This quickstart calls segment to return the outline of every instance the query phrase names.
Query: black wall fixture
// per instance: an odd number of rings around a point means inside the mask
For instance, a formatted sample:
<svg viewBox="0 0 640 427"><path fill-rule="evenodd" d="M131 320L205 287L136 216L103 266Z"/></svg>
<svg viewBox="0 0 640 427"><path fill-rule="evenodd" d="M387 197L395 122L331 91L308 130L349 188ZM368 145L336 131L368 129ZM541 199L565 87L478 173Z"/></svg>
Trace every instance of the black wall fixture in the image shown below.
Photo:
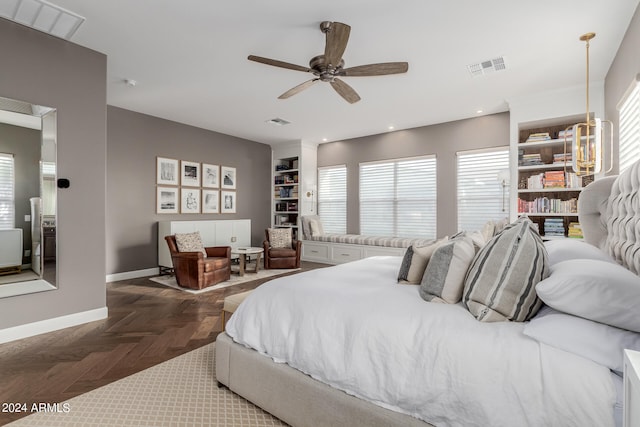
<svg viewBox="0 0 640 427"><path fill-rule="evenodd" d="M57 184L58 188L69 188L70 184L70 183L69 179L64 178L60 178L57 180Z"/></svg>

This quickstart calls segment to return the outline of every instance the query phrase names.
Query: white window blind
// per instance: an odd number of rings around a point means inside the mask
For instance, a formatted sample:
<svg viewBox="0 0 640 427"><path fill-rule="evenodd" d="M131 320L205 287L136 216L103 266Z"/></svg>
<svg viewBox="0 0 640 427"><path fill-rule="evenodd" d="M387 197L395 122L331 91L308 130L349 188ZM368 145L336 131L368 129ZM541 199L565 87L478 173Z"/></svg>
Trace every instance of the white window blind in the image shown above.
<svg viewBox="0 0 640 427"><path fill-rule="evenodd" d="M360 164L359 200L360 204L360 233L366 235L421 238L436 238L436 160L435 156L366 163Z"/></svg>
<svg viewBox="0 0 640 427"><path fill-rule="evenodd" d="M340 166L335 166L318 168L318 214L322 220L323 230L326 233L331 233L346 234L347 176L347 170L345 165Z"/></svg>
<svg viewBox="0 0 640 427"><path fill-rule="evenodd" d="M619 110L619 171L621 172L636 161L640 159L640 82L635 82L633 87L621 104Z"/></svg>
<svg viewBox="0 0 640 427"><path fill-rule="evenodd" d="M509 216L509 190L507 181L504 187L498 176L499 172L509 170L509 147L501 147L496 149L466 151L457 153L457 214L459 231L468 230L468 231L479 230L489 220L497 220Z"/></svg>
<svg viewBox="0 0 640 427"><path fill-rule="evenodd" d="M15 193L14 157L10 154L0 153L0 229L12 229L15 225Z"/></svg>

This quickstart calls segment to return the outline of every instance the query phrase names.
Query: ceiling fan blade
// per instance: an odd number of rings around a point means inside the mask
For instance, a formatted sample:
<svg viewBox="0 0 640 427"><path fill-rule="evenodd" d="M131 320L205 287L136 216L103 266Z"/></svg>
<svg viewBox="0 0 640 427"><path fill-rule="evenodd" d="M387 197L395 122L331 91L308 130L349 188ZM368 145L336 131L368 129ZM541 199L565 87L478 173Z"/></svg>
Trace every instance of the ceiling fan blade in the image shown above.
<svg viewBox="0 0 640 427"><path fill-rule="evenodd" d="M340 79L334 78L330 83L337 93L341 96L348 102L351 104L358 102L361 99L354 89L346 83Z"/></svg>
<svg viewBox="0 0 640 427"><path fill-rule="evenodd" d="M278 97L278 99L286 99L294 95L311 86L319 80L318 78L315 78L302 83L298 85L287 91Z"/></svg>
<svg viewBox="0 0 640 427"><path fill-rule="evenodd" d="M361 76L376 76L394 74L406 73L408 69L408 62L389 62L387 63L380 63L357 66L344 69L339 72L340 76L356 77Z"/></svg>
<svg viewBox="0 0 640 427"><path fill-rule="evenodd" d="M262 57L253 55L249 55L247 59L253 61L269 65L292 70L307 72L313 72L310 68L297 65L277 60Z"/></svg>
<svg viewBox="0 0 640 427"><path fill-rule="evenodd" d="M326 32L325 59L327 64L331 64L336 68L339 64L346 47L350 33L350 26L339 22L333 22L328 32Z"/></svg>

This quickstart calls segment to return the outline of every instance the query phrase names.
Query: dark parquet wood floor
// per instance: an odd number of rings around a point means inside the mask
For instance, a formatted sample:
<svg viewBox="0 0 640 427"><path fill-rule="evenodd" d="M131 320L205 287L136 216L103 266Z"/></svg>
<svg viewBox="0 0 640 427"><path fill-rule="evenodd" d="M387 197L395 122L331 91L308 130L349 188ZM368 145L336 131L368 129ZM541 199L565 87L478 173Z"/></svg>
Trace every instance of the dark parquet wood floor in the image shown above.
<svg viewBox="0 0 640 427"><path fill-rule="evenodd" d="M53 403L60 402L107 384L212 342L222 330L221 311L225 296L255 288L269 279L257 280L197 295L162 287L146 278L107 283L107 304L109 313L107 319L0 345L0 403L25 403L30 407L32 403ZM0 412L0 426L29 414ZM302 271L327 266L323 264L302 262Z"/></svg>

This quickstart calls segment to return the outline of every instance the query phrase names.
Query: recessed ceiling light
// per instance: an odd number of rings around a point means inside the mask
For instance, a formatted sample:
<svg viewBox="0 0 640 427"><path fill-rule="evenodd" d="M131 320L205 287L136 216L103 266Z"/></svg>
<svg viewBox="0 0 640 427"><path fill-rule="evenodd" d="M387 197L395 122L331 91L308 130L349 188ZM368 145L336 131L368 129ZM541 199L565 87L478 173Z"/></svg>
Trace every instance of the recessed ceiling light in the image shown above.
<svg viewBox="0 0 640 427"><path fill-rule="evenodd" d="M394 130L394 126L390 126L389 125L388 130Z"/></svg>
<svg viewBox="0 0 640 427"><path fill-rule="evenodd" d="M70 40L86 18L43 0L9 0L0 2L0 16L21 24L63 39Z"/></svg>
<svg viewBox="0 0 640 427"><path fill-rule="evenodd" d="M328 140L328 138L322 138L323 143L324 142L327 142Z"/></svg>
<svg viewBox="0 0 640 427"><path fill-rule="evenodd" d="M272 118L274 119L267 120L266 123L273 124L273 125L282 126L290 124L290 122L280 118Z"/></svg>
<svg viewBox="0 0 640 427"><path fill-rule="evenodd" d="M484 110L480 109L475 112L478 114L480 114L484 112L482 111Z"/></svg>

